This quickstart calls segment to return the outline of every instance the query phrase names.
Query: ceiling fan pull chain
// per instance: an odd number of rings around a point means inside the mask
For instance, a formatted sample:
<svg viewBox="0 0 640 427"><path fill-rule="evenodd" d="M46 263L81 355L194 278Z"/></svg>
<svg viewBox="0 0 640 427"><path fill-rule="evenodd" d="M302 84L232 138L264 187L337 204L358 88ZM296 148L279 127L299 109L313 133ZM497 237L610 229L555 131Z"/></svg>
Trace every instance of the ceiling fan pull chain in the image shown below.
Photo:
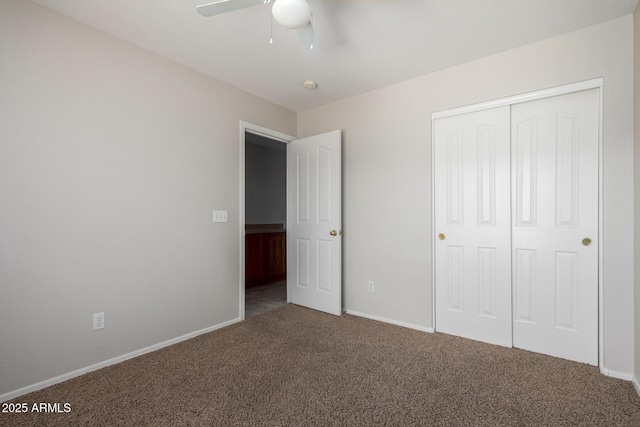
<svg viewBox="0 0 640 427"><path fill-rule="evenodd" d="M270 12L270 44L273 44L273 23L274 19L272 14Z"/></svg>
<svg viewBox="0 0 640 427"><path fill-rule="evenodd" d="M313 50L314 46L314 32L312 31L311 35L310 50ZM310 21L309 21L313 26L313 12L310 17Z"/></svg>

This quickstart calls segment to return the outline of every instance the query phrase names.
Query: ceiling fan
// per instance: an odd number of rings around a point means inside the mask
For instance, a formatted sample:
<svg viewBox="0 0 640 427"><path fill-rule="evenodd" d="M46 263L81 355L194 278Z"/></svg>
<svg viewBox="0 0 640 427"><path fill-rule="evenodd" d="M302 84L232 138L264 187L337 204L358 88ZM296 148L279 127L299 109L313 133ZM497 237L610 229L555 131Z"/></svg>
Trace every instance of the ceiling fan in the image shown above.
<svg viewBox="0 0 640 427"><path fill-rule="evenodd" d="M290 29L296 29L302 43L304 52L306 56L312 56L318 52L318 48L314 41L314 34L311 21L312 15L311 7L306 0L274 0L272 7L272 15L274 20L281 25ZM225 13L260 4L267 4L272 2L272 0L219 0L211 3L200 5L196 7L197 12L202 15L207 17Z"/></svg>

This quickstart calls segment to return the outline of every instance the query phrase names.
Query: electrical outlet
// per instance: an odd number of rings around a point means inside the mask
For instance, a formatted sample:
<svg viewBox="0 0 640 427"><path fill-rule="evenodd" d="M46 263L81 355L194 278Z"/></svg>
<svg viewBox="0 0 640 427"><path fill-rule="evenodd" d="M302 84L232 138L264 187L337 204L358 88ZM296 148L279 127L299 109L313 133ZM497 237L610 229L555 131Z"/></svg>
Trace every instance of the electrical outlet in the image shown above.
<svg viewBox="0 0 640 427"><path fill-rule="evenodd" d="M101 313L97 313L93 314L93 330L96 330L105 328L105 313L103 312L99 312Z"/></svg>
<svg viewBox="0 0 640 427"><path fill-rule="evenodd" d="M368 291L370 292L374 292L375 290L375 285L373 281L369 281L368 284Z"/></svg>

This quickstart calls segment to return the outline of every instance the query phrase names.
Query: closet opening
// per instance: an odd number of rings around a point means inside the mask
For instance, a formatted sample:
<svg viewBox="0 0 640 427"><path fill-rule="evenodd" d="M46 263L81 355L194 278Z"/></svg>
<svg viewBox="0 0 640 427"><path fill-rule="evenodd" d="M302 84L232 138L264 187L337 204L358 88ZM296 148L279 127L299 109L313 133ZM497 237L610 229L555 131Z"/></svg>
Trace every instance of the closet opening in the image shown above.
<svg viewBox="0 0 640 427"><path fill-rule="evenodd" d="M433 140L434 326L438 331L509 347L515 347L594 365L602 362L602 254L601 125L601 78L543 91L433 114Z"/></svg>

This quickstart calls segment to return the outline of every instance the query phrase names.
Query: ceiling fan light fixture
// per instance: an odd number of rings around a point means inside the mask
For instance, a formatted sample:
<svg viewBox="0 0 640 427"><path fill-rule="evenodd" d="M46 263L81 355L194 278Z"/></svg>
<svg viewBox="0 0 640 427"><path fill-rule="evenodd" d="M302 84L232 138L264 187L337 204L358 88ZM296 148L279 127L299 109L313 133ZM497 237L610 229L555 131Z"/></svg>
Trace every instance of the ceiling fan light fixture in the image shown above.
<svg viewBox="0 0 640 427"><path fill-rule="evenodd" d="M305 25L311 20L311 6L304 0L277 0L273 3L272 10L273 18L281 25L287 28L296 29Z"/></svg>

